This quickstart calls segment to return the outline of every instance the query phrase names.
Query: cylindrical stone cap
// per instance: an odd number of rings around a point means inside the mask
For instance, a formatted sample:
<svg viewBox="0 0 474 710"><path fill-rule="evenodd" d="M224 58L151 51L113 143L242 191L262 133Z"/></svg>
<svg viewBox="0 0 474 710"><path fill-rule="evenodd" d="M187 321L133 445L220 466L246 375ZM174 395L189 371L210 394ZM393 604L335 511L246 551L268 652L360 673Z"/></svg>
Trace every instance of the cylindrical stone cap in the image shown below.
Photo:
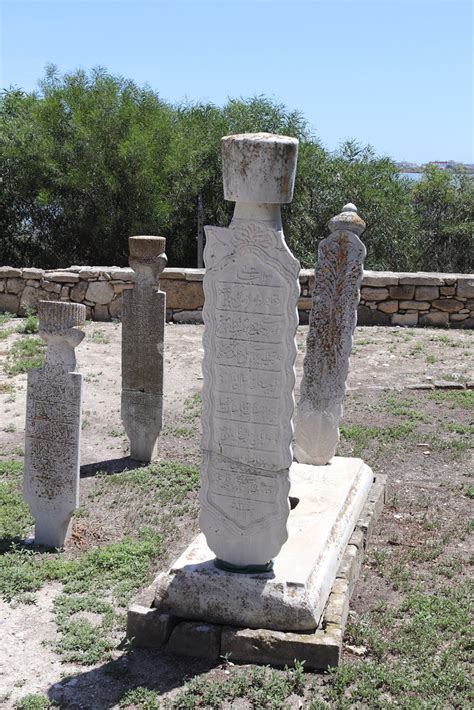
<svg viewBox="0 0 474 710"><path fill-rule="evenodd" d="M351 231L359 236L364 232L366 225L364 221L358 216L356 206L352 203L348 203L342 208L342 212L329 220L328 225L329 230L332 232L344 230Z"/></svg>
<svg viewBox="0 0 474 710"><path fill-rule="evenodd" d="M139 258L152 258L164 253L166 245L166 238L159 236L133 236L129 238L129 247L130 257Z"/></svg>
<svg viewBox="0 0 474 710"><path fill-rule="evenodd" d="M292 201L296 170L298 147L298 140L291 137L265 133L249 133L222 137L222 161L224 196L226 200L239 202L258 203L288 203Z"/></svg>
<svg viewBox="0 0 474 710"><path fill-rule="evenodd" d="M85 325L86 319L86 306L78 303L71 303L56 301L48 301L40 300L38 306L39 330L51 333L65 331L75 327L81 327Z"/></svg>

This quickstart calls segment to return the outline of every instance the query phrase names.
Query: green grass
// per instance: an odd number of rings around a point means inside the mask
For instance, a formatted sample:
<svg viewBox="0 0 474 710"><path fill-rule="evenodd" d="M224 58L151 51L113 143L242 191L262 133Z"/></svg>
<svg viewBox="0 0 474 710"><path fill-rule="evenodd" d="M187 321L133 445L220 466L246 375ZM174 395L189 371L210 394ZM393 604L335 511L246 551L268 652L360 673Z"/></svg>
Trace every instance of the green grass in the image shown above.
<svg viewBox="0 0 474 710"><path fill-rule="evenodd" d="M28 694L16 702L15 707L16 710L47 710L58 707L54 702L50 701L48 697L44 695L36 694Z"/></svg>
<svg viewBox="0 0 474 710"><path fill-rule="evenodd" d="M100 329L95 329L89 336L89 340L96 344L110 344L110 339L109 335Z"/></svg>
<svg viewBox="0 0 474 710"><path fill-rule="evenodd" d="M416 400L412 398L402 397L391 392L383 393L377 408L394 416L399 416L408 417L409 420L414 421L429 421L430 417L424 412L419 411L415 409Z"/></svg>
<svg viewBox="0 0 474 710"><path fill-rule="evenodd" d="M200 419L202 411L202 402L201 391L196 391L189 397L185 400L184 405L183 420L188 421L195 422Z"/></svg>
<svg viewBox="0 0 474 710"><path fill-rule="evenodd" d="M243 671L239 669L228 675L225 681L221 682L198 677L190 681L185 689L172 700L161 704L158 692L141 687L127 692L120 701L120 708L138 710L157 710L161 708L169 710L192 710L196 708L221 708L226 703L230 703L238 699L245 699L254 710L267 709L280 710L285 707L285 700L292 695L303 696L305 685L303 664L296 662L295 667L281 672L265 667L255 667Z"/></svg>
<svg viewBox="0 0 474 710"><path fill-rule="evenodd" d="M455 408L467 410L469 411L474 410L474 391L470 390L456 390L452 391L433 391L428 394L428 398L442 405L451 409L455 409Z"/></svg>
<svg viewBox="0 0 474 710"><path fill-rule="evenodd" d="M45 357L46 343L38 338L26 337L15 341L8 352L4 368L7 375L14 376L25 373L31 368L38 368L43 366Z"/></svg>
<svg viewBox="0 0 474 710"><path fill-rule="evenodd" d="M353 455L357 457L362 455L373 440L379 444L386 445L401 439L405 439L411 435L415 430L415 426L413 422L403 422L397 425L382 427L356 424L348 426L340 426L341 437L350 441Z"/></svg>
<svg viewBox="0 0 474 710"><path fill-rule="evenodd" d="M19 486L19 482L7 480L0 480L0 552L5 549L9 549L13 541L23 539L33 523L33 519L24 500Z"/></svg>
<svg viewBox="0 0 474 710"><path fill-rule="evenodd" d="M39 332L39 321L38 317L32 309L26 308L26 317L24 321L16 328L16 332L23 334L35 334Z"/></svg>
<svg viewBox="0 0 474 710"><path fill-rule="evenodd" d="M108 658L115 644L109 637L117 622L117 615L112 606L109 604L89 595L81 596L63 594L55 600L55 613L59 634L59 638L51 644L53 648L60 656L63 662L91 665ZM99 617L96 624L89 619L80 617L85 612L91 612Z"/></svg>
<svg viewBox="0 0 474 710"><path fill-rule="evenodd" d="M0 394L10 394L14 392L15 390L14 385L10 383L6 382L2 383L0 383Z"/></svg>

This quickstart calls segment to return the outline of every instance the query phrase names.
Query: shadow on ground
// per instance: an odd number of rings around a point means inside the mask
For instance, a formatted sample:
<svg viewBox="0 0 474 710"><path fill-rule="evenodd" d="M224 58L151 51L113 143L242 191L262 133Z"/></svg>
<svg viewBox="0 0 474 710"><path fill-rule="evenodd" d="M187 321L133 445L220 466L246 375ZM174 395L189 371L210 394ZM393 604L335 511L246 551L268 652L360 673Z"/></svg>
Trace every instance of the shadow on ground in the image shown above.
<svg viewBox="0 0 474 710"><path fill-rule="evenodd" d="M192 675L204 673L219 665L214 661L176 656L159 649L137 649L130 651L119 658L81 673L58 679L47 691L48 697L62 708L69 710L109 710L117 705L126 692L140 686L163 694L182 686Z"/></svg>
<svg viewBox="0 0 474 710"><path fill-rule="evenodd" d="M80 469L80 477L83 478L93 477L99 473L113 474L135 469L149 465L148 463L141 462L131 458L130 456L129 456L119 458L106 460L83 465Z"/></svg>

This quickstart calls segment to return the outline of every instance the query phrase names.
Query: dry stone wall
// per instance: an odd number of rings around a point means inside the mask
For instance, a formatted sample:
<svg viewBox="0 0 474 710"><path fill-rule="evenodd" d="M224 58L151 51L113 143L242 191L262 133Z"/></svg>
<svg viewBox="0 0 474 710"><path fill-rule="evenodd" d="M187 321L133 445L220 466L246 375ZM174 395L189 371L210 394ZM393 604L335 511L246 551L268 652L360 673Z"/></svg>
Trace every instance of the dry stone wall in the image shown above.
<svg viewBox="0 0 474 710"><path fill-rule="evenodd" d="M358 317L358 325L392 325L469 328L474 328L474 275L445 273L404 273L364 271ZM0 267L0 310L22 315L30 308L36 309L39 300L54 300L82 303L86 306L88 318L98 321L106 321L121 317L123 290L133 288L134 274L131 268L73 266L63 270L47 271L35 268ZM168 268L160 276L160 288L166 292L168 321L184 323L201 322L204 299L202 284L205 269ZM312 301L311 296L314 286L314 270L300 270L301 295L298 304L300 323L307 324Z"/></svg>

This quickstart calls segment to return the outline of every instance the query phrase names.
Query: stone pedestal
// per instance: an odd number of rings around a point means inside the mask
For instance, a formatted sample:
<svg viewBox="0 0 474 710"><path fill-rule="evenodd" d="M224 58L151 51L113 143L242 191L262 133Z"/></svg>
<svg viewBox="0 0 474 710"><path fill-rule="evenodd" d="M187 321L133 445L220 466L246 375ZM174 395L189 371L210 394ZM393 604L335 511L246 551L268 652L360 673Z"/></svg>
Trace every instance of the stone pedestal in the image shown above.
<svg viewBox="0 0 474 710"><path fill-rule="evenodd" d="M72 515L79 502L79 455L81 424L82 392L82 375L76 372L75 348L83 340L86 315L85 305L40 300L38 310L40 335L48 344L45 364L42 368L29 370L28 376L25 439L24 496L35 519L35 544L58 548L64 545L69 534Z"/></svg>
<svg viewBox="0 0 474 710"><path fill-rule="evenodd" d="M128 261L135 272L135 281L133 290L126 290L123 294L122 323L122 392L121 411L122 421L130 441L130 457L139 461L148 462L152 459L157 438L161 430L163 421L163 383L164 331L166 307L166 294L159 290L159 277L168 261L164 252L166 242L165 238L153 236L136 236L129 239L130 256Z"/></svg>
<svg viewBox="0 0 474 710"><path fill-rule="evenodd" d="M339 423L342 415L353 333L356 323L366 248L358 237L365 230L365 223L357 214L356 207L351 203L344 206L342 212L329 221L330 236L320 242L318 250L318 261L315 268L315 283L300 393L300 397L295 420L295 459L301 463L324 465L335 455L339 439Z"/></svg>
<svg viewBox="0 0 474 710"><path fill-rule="evenodd" d="M168 572L158 575L154 605L159 611L186 619L254 628L282 631L315 631L326 604L343 554L367 499L373 480L373 472L359 459L341 458L335 457L328 466L317 467L294 463L291 467L291 499L293 506L288 521L288 538L274 562L273 570L267 573L243 574L223 571L214 566L214 556L202 534L196 538Z"/></svg>
<svg viewBox="0 0 474 710"><path fill-rule="evenodd" d="M288 515L289 467L292 460L291 440L295 371L299 264L286 246L281 225L280 204L292 200L298 143L295 139L267 134L245 134L222 138L224 196L237 202L230 228L206 227L204 331L201 497L200 527L219 563L225 567L269 566L287 538L286 522Z"/></svg>

